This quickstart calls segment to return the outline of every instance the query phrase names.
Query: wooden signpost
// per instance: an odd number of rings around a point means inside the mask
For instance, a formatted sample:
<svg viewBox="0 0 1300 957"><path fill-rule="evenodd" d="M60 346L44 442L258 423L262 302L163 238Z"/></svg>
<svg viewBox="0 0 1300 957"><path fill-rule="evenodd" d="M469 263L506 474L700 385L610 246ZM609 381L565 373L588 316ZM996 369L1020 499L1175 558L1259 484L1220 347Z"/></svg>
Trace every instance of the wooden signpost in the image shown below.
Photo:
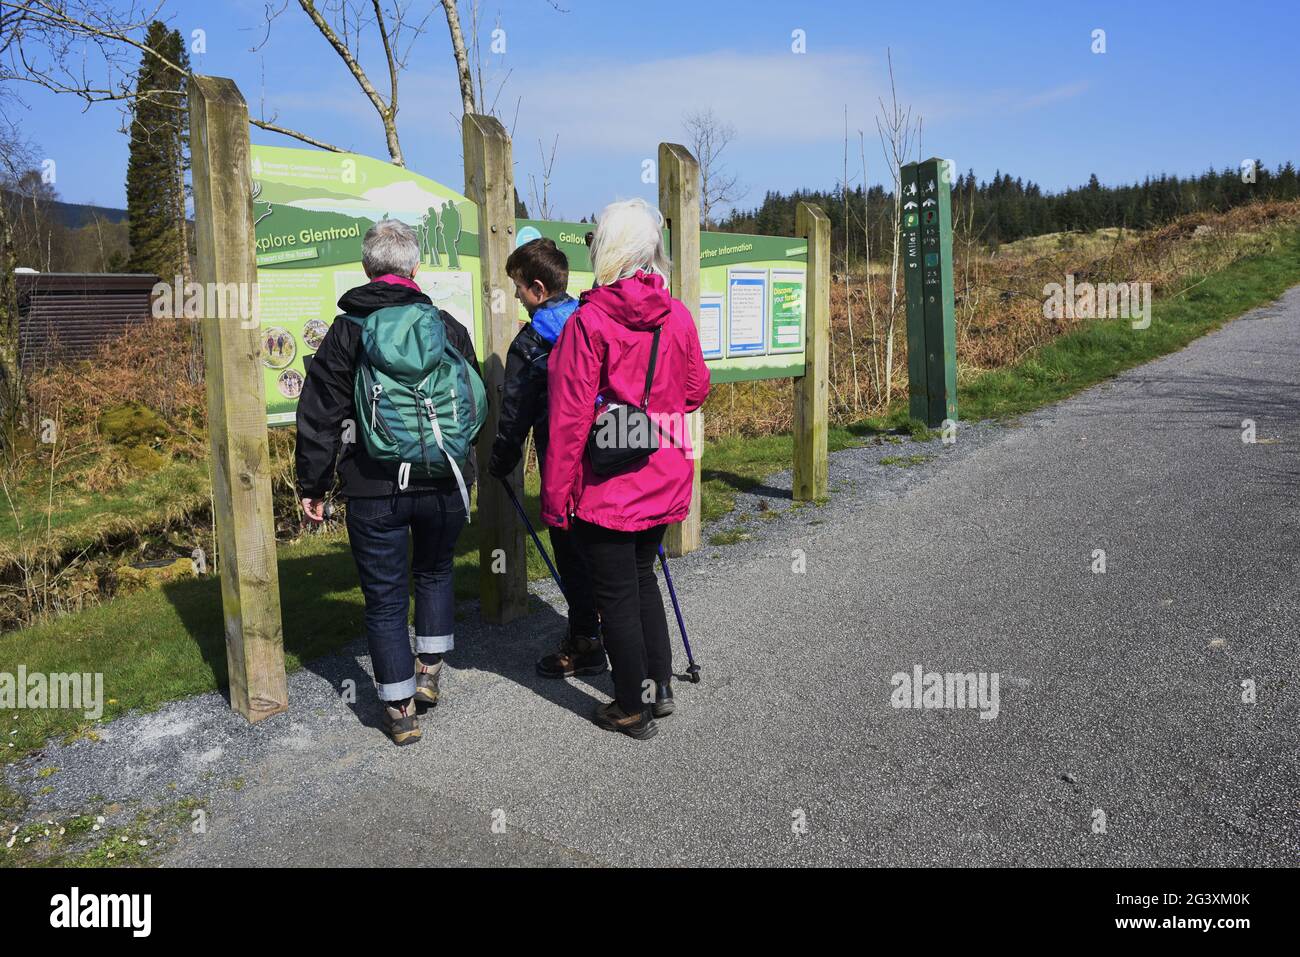
<svg viewBox="0 0 1300 957"><path fill-rule="evenodd" d="M465 195L477 205L484 341L481 349L483 378L489 402L488 417L478 439L478 460L481 472L478 487L478 522L480 526L480 608L485 621L504 624L527 613L528 600L525 532L501 483L486 474L500 411L507 351L518 329L512 283L506 271L506 260L515 247L515 214L511 139L496 117L465 114L462 125L465 172ZM522 470L518 467L507 479L522 502Z"/></svg>
<svg viewBox="0 0 1300 957"><path fill-rule="evenodd" d="M824 211L812 204L801 202L796 209L796 234L807 238L808 252L805 297L805 369L804 376L794 379L794 467L793 496L795 501L817 501L826 497L828 492L828 419L830 240L830 221Z"/></svg>
<svg viewBox="0 0 1300 957"><path fill-rule="evenodd" d="M283 643L259 320L255 296L240 296L233 300L253 303L253 316L203 315L202 324L214 506L231 706L252 723L288 709ZM189 84L192 176L195 208L196 278L208 290L212 283L256 285L248 116L245 101L232 80L194 75ZM204 295L203 300L226 302L233 297Z"/></svg>
<svg viewBox="0 0 1300 957"><path fill-rule="evenodd" d="M700 174L698 163L687 148L678 144L660 143L658 152L659 204L670 238L669 254L672 264L670 293L687 307L699 328L700 316L700 212L699 202ZM690 511L684 521L669 526L664 541L666 552L675 557L699 549L701 539L701 472L703 449L703 416L699 410L688 416L687 425L694 453L694 469Z"/></svg>

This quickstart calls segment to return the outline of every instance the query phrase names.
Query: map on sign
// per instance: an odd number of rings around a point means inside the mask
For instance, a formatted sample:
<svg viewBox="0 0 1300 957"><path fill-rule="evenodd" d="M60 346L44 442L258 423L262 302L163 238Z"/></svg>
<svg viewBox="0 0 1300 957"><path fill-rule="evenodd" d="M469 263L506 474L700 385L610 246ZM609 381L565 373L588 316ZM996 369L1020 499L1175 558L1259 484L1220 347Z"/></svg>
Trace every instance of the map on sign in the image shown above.
<svg viewBox="0 0 1300 957"><path fill-rule="evenodd" d="M268 424L291 424L310 360L340 311L337 302L347 291L368 281L361 265L362 238L376 220L397 219L411 227L420 243L421 261L414 280L438 307L450 313L468 329L476 344L481 341L476 304L478 283L477 208L462 195L411 171L365 156L291 148L253 146L251 156L255 229Z"/></svg>

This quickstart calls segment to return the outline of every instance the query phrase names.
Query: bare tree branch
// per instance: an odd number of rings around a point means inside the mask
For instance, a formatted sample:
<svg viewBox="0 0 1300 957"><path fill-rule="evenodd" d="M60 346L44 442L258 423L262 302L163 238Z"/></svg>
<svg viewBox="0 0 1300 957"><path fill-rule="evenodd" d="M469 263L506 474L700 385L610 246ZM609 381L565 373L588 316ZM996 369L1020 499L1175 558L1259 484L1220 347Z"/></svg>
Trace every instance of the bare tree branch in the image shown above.
<svg viewBox="0 0 1300 957"><path fill-rule="evenodd" d="M87 108L96 103L116 102L128 109L140 100L178 106L180 97L173 91L137 91L132 51L153 56L161 64L188 77L192 75L140 39L161 10L162 2L141 7L133 2L125 12L117 13L92 0L0 0L0 79L33 84L56 93L70 94L81 99ZM271 120L249 118L253 125L335 152L342 151L337 147ZM101 57L104 81L91 80L86 55L91 48ZM279 14L267 4L267 23Z"/></svg>
<svg viewBox="0 0 1300 957"><path fill-rule="evenodd" d="M706 229L712 224L711 213L719 207L733 204L747 192L739 183L736 175L729 172L721 163L721 155L737 134L734 126L724 122L709 108L686 114L683 119L683 126L687 134L688 143L699 164L701 177L700 204L701 228Z"/></svg>
<svg viewBox="0 0 1300 957"><path fill-rule="evenodd" d="M465 41L455 0L440 0L446 15L453 51L456 62L463 109L464 114L477 114L474 93L474 88Z"/></svg>

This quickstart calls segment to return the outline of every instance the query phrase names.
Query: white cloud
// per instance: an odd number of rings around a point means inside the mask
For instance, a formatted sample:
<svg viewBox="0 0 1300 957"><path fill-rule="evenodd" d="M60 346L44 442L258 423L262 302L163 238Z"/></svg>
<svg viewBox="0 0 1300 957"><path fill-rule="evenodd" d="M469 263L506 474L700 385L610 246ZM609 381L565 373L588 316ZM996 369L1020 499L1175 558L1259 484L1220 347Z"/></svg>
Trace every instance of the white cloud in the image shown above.
<svg viewBox="0 0 1300 957"><path fill-rule="evenodd" d="M858 100L871 85L869 58L853 54L796 55L792 54L746 55L725 51L637 63L587 63L528 76L520 131L559 133L562 146L615 151L653 147L660 141L680 138L683 114L698 108L710 108L735 127L739 138L758 137L779 151L783 144L829 139L843 135L843 103Z"/></svg>

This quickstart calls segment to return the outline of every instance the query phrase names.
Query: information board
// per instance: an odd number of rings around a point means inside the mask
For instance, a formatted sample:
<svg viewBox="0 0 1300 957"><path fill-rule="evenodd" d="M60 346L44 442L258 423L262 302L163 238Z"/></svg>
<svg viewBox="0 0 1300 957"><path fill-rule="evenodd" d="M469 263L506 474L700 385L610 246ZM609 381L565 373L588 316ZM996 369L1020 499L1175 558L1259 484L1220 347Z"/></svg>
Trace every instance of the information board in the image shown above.
<svg viewBox="0 0 1300 957"><path fill-rule="evenodd" d="M478 311L479 268L476 206L463 195L401 167L361 155L292 148L253 146L251 156L261 336L269 424L292 424L307 364L339 312L337 302L346 291L368 282L361 265L362 239L372 224L385 217L403 221L415 231L421 246L421 263L414 279L436 305L452 314L468 329L476 344L481 341Z"/></svg>
<svg viewBox="0 0 1300 957"><path fill-rule="evenodd" d="M771 269L770 274L770 300L769 353L803 352L804 347L804 330L806 274L805 270L781 269Z"/></svg>
<svg viewBox="0 0 1300 957"><path fill-rule="evenodd" d="M452 314L467 327L482 358L478 208L462 194L409 170L367 156L296 148L253 146L251 152L262 347L269 424L292 424L309 361L340 311L337 302L345 292L368 281L361 266L361 242L368 228L383 217L402 220L415 231L422 253L415 280L436 305ZM803 375L804 305L807 241L795 238L707 232L701 233L701 339L713 383ZM555 241L570 263L568 292L576 298L594 282L586 239L594 224L517 219L516 246L543 235ZM528 321L526 312L518 306L519 322Z"/></svg>
<svg viewBox="0 0 1300 957"><path fill-rule="evenodd" d="M733 268L728 271L727 290L727 318L726 353L728 357L766 352L766 333L768 282L768 271L740 268Z"/></svg>

